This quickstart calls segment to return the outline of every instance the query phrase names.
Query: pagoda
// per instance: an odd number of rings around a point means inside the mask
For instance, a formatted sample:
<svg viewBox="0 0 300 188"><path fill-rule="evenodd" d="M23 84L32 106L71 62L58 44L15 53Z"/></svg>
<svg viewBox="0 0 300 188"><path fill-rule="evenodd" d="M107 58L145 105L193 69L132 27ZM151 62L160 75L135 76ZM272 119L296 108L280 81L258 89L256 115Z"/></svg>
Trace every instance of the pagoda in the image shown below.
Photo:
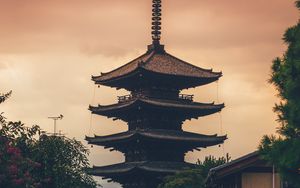
<svg viewBox="0 0 300 188"><path fill-rule="evenodd" d="M117 104L107 105L90 106L89 109L92 113L110 118L117 119L127 122L128 127L128 131L116 134L104 136L85 137L89 144L104 146L104 148L118 151L123 153L125 158L125 162L107 166L95 166L87 171L89 174L102 177L111 181L118 182L125 188L156 188L165 176L170 175L182 170L192 168L196 165L184 161L184 157L187 152L220 144L226 140L226 136L209 135L199 134L183 131L182 126L184 121L198 118L219 112L224 108L224 104L205 103L193 102L193 95L180 94L182 90L211 83L218 80L222 76L222 72L214 72L210 69L203 69L188 63L173 56L166 52L163 45L160 44L161 32L161 0L153 0L152 19L152 44L148 46L146 53L124 65L116 69L98 76L92 76L92 80L98 85L103 85L118 89L124 88L131 93L125 96L119 96Z"/></svg>

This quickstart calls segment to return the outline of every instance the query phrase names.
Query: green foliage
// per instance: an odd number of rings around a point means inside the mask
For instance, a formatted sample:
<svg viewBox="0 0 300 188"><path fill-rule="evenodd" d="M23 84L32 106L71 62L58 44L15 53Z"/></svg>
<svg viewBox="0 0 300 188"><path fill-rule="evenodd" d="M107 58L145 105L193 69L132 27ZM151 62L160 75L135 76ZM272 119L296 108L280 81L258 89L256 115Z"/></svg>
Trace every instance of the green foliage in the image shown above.
<svg viewBox="0 0 300 188"><path fill-rule="evenodd" d="M298 24L287 29L283 37L284 42L289 46L282 58L277 58L273 61L271 78L270 81L276 88L281 101L280 103L275 105L274 110L277 114L280 125L278 129L279 136L264 136L259 147L263 157L278 168L283 178L287 180L296 187L300 187L300 175L299 171L300 167L300 21ZM296 6L300 9L300 0L296 1Z"/></svg>
<svg viewBox="0 0 300 188"><path fill-rule="evenodd" d="M47 182L45 180L33 175L34 172L41 170L40 164L36 162L32 159L25 156L21 148L28 148L37 141L33 137L38 131L39 129L36 125L31 128L27 128L20 122L6 122L5 118L1 114L0 129L0 187L25 188L38 188L42 186L42 182Z"/></svg>
<svg viewBox="0 0 300 188"><path fill-rule="evenodd" d="M202 168L203 174L206 178L208 174L210 169L215 167L226 163L230 161L231 159L231 158L228 153L227 153L225 157L223 157L215 158L215 157L210 155L210 156L205 157L205 160L203 162L198 159L198 160L197 164Z"/></svg>
<svg viewBox="0 0 300 188"><path fill-rule="evenodd" d="M0 134L2 139L6 140L6 142L0 142L1 153L4 154L6 160L0 160L0 164L2 171L0 171L0 187L18 187L10 184L15 181L20 182L27 187L60 188L67 188L71 187L78 188L93 188L98 186L91 176L90 176L85 173L85 169L89 167L88 159L87 158L88 150L79 141L61 136L48 136L44 134L40 134L40 129L37 125L29 128L25 127L21 122L9 122L1 125ZM9 180L6 175L11 167L18 169L16 173L15 171ZM26 174L31 177L30 181L24 181L27 179L21 175ZM14 174L19 174L18 178L13 178ZM1 177L3 177L6 181L1 181Z"/></svg>
<svg viewBox="0 0 300 188"><path fill-rule="evenodd" d="M205 182L210 169L228 162L230 161L230 157L227 153L226 157L216 158L212 156L205 157L205 159L202 163L202 161L198 160L197 165L194 169L187 169L177 173L175 175L169 176L164 179L164 182L157 188L205 188L206 186Z"/></svg>
<svg viewBox="0 0 300 188"><path fill-rule="evenodd" d="M295 3L297 8L300 9L300 0L297 0L296 3Z"/></svg>
<svg viewBox="0 0 300 188"><path fill-rule="evenodd" d="M276 165L282 174L282 177L296 187L299 187L299 172L300 150L300 139L284 139L280 137L279 138L274 136L264 136L263 141L262 139L261 153L264 158L265 159Z"/></svg>
<svg viewBox="0 0 300 188"><path fill-rule="evenodd" d="M96 184L92 177L86 174L84 170L89 167L88 160L86 156L88 154L88 150L78 141L74 139L70 139L63 136L53 136L41 135L39 140L34 146L29 154L30 158L32 158L37 162L41 164L43 170L36 172L36 175L44 179L49 178L50 180L49 184L42 186L45 188L65 188L69 187L78 188L91 188L96 187Z"/></svg>
<svg viewBox="0 0 300 188"><path fill-rule="evenodd" d="M29 187L36 188L41 187L40 179L32 176L33 171L39 170L39 164L35 162L28 158L24 157L18 147L14 146L13 142L10 141L4 137L0 136L0 154L1 152L0 159L0 187L6 187L19 188Z"/></svg>
<svg viewBox="0 0 300 188"><path fill-rule="evenodd" d="M194 169L189 169L176 174L174 176L170 176L166 177L163 184L158 187L161 188L204 188L205 186L205 176L203 176L203 170L199 167Z"/></svg>
<svg viewBox="0 0 300 188"><path fill-rule="evenodd" d="M4 102L7 98L11 95L12 91L9 92L4 94L0 94L0 103Z"/></svg>
<svg viewBox="0 0 300 188"><path fill-rule="evenodd" d="M1 92L0 95L0 104L4 102L5 100L9 98L12 92L11 90L10 92L2 94ZM0 123L4 124L5 122L5 117L3 116L3 112L0 112Z"/></svg>
<svg viewBox="0 0 300 188"><path fill-rule="evenodd" d="M91 176L90 176L85 173L85 169L89 167L88 158L87 160L88 149L83 146L81 142L61 136L49 136L42 134L39 126L26 127L20 122L7 122L5 118L0 113L0 187L21 188L71 188L94 188L98 186ZM2 101L2 102L11 94L5 94Z"/></svg>

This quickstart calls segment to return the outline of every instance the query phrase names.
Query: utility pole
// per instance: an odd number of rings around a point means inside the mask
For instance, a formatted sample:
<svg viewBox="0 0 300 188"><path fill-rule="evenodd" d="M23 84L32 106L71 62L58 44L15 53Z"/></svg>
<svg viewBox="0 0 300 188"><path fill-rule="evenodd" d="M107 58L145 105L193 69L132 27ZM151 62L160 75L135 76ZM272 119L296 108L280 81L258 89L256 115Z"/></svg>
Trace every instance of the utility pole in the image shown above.
<svg viewBox="0 0 300 188"><path fill-rule="evenodd" d="M54 136L56 136L56 126L57 126L56 122L57 120L61 120L64 116L61 114L59 116L55 117L47 117L50 119L54 120Z"/></svg>

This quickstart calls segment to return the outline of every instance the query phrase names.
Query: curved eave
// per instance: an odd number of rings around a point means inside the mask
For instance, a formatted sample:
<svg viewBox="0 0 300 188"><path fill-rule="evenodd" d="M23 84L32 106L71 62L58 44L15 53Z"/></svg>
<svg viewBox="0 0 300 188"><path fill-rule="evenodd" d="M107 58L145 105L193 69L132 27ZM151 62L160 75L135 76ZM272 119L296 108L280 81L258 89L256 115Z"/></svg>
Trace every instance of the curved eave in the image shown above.
<svg viewBox="0 0 300 188"><path fill-rule="evenodd" d="M117 83L123 80L126 80L128 78L133 77L140 74L140 73L143 69L139 66L138 67L134 69L134 70L123 75L118 76L111 79L101 79L102 76L92 76L92 82L93 80L95 84L104 85L106 86L117 87L115 86L119 84ZM103 72L102 74L104 74Z"/></svg>
<svg viewBox="0 0 300 188"><path fill-rule="evenodd" d="M192 76L180 74L168 74L153 70L150 70L141 66L139 66L132 71L122 75L108 79L101 79L102 76L92 76L92 80L97 84L102 85L113 87L118 87L118 85L123 85L118 82L126 82L126 80L134 77L142 73L151 75L155 75L155 79L157 77L161 77L165 79L166 81L166 78L170 78L169 80L177 79L188 80L194 80L192 81L196 83L191 86L193 87L197 85L204 85L216 81L221 77L222 77L222 72L214 72L211 70L206 70L209 71L210 76ZM154 78L154 76L150 76L149 79Z"/></svg>
<svg viewBox="0 0 300 188"><path fill-rule="evenodd" d="M202 103L190 102L192 103L166 100L152 99L146 99L138 98L133 100L126 102L119 103L111 105L101 106L102 105L94 106L89 106L89 109L92 113L105 116L114 117L112 113L114 113L121 110L125 110L132 107L140 105L146 105L146 107L153 107L166 108L172 111L184 110L184 111L188 110L192 112L198 112L198 113L207 111L210 112L209 114L221 111L225 106L224 103L222 104L206 103Z"/></svg>
<svg viewBox="0 0 300 188"><path fill-rule="evenodd" d="M150 172L171 174L186 169L195 167L196 165L188 163L170 162L147 162L144 161L140 162L134 162L122 163L106 166L99 167L95 166L94 167L87 170L87 174L98 176L102 176L108 178L112 178L118 176L123 176L127 174L130 174L135 171Z"/></svg>
<svg viewBox="0 0 300 188"><path fill-rule="evenodd" d="M149 52L151 53L147 53L143 54L135 59L113 70L105 73L101 73L101 75L99 76L92 76L92 80L96 83L99 83L97 84L108 82L114 79L114 78L117 79L124 77L126 75L130 75L138 69L143 62L147 61L150 57L154 55L154 52ZM115 76L111 76L114 74L116 74ZM104 78L107 77L109 78Z"/></svg>
<svg viewBox="0 0 300 188"><path fill-rule="evenodd" d="M161 144L166 143L170 143L178 145L184 145L192 147L206 147L223 143L227 139L226 135L222 136L212 135L205 135L188 132L181 131L159 130L137 130L133 131L129 131L121 133L105 136L85 137L89 144L92 144L106 146L116 146L123 143L127 143L131 140L141 139L150 140L155 142L159 141Z"/></svg>
<svg viewBox="0 0 300 188"><path fill-rule="evenodd" d="M128 107L132 105L137 102L137 100L133 100L131 101L120 103L109 105L102 106L104 105L92 106L90 104L89 109L90 111L95 114L99 114L102 115L99 113L103 112L107 112L112 110L116 110Z"/></svg>

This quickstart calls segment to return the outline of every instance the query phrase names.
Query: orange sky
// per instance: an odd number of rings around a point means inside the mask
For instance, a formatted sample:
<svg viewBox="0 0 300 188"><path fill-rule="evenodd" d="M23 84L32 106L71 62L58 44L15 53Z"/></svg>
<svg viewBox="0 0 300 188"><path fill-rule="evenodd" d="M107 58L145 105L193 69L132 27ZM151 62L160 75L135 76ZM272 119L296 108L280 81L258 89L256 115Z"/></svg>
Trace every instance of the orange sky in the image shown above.
<svg viewBox="0 0 300 188"><path fill-rule="evenodd" d="M127 130L124 122L111 120L104 117L91 116L87 109L89 104L108 104L116 101L116 97L127 92L104 87L95 88L90 77L108 71L125 63L146 51L146 44L151 43L150 32L151 0L42 0L0 0L0 91L13 90L13 95L9 101L2 105L0 111L4 111L9 120L21 120L29 125L38 124L47 131L52 131L53 125L48 116L62 114L66 117L58 123L59 130L71 137L83 140L84 136L90 134L103 135ZM293 6L293 0L200 0L164 0L163 5L163 31L162 40L168 52L195 65L205 68L212 68L216 71L222 70L224 75L218 83L182 92L195 94L195 100L203 102L217 101L225 103L226 107L221 114L217 114L197 120L187 121L184 126L185 130L206 134L221 133L221 121L224 134L228 134L229 138L224 145L224 151L230 153L234 158L255 150L262 135L275 133L276 117L272 110L276 99L274 89L267 83L272 59L282 54L286 47L281 39L286 28L296 23L299 16L297 10ZM123 157L118 153L112 153L95 146L91 151L91 164L104 165L122 161ZM223 148L213 147L200 152L188 153L186 160L192 162L208 154L223 155ZM106 188L117 188L119 185L103 183Z"/></svg>

